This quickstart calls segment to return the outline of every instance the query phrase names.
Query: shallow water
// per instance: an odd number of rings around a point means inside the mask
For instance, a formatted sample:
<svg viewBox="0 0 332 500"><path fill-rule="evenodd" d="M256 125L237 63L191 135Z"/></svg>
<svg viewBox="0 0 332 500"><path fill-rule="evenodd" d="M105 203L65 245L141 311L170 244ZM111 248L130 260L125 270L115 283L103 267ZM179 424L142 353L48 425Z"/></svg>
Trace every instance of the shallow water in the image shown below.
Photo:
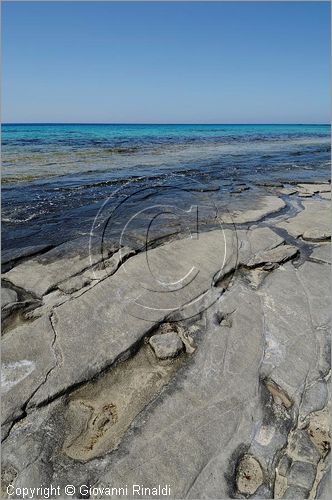
<svg viewBox="0 0 332 500"><path fill-rule="evenodd" d="M112 226L119 230L128 218L141 211L145 216L135 217L136 227L149 217L148 204L175 205L180 210L189 210L191 205L209 200L226 201L229 193L243 183L252 188L256 182L308 180L325 180L329 178L330 160L330 127L326 125L49 125L13 125L2 126L3 175L2 210L3 224L2 228L4 249L44 243L57 244L70 238L89 233L100 208L108 197L113 197L107 204L107 218L121 202L121 217L112 220ZM165 223L159 218L159 224Z"/></svg>

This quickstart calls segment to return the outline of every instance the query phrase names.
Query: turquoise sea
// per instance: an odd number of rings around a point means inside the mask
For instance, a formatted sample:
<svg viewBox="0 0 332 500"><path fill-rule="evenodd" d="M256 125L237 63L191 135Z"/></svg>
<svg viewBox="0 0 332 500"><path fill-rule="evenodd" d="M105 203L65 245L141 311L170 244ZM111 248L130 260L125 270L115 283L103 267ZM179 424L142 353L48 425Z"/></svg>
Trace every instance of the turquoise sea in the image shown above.
<svg viewBox="0 0 332 500"><path fill-rule="evenodd" d="M2 240L5 248L38 244L45 241L54 244L88 231L95 213L110 194L129 181L134 182L136 189L150 187L161 182L173 183L188 188L194 183L200 183L202 190L217 189L220 193L229 192L237 186L246 184L249 188L259 182L309 180L325 180L329 178L330 162L330 125L131 125L75 124L5 124L2 128L3 189L2 194Z"/></svg>

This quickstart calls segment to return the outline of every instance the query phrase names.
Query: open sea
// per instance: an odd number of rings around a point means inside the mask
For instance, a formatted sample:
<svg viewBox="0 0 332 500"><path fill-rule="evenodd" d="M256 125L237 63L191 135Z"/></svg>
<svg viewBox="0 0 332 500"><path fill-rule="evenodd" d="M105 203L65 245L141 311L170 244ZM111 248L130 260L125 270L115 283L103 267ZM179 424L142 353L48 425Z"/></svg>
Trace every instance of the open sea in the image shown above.
<svg viewBox="0 0 332 500"><path fill-rule="evenodd" d="M18 248L30 245L47 244L54 245L71 238L90 233L91 225L104 202L111 196L117 203L128 198L128 188L149 195L155 186L174 186L173 191L162 189L168 204L182 197L189 190L212 193L219 198L243 185L252 188L261 182L326 180L330 178L330 125L128 125L52 124L4 124L2 128L2 241L3 249Z"/></svg>

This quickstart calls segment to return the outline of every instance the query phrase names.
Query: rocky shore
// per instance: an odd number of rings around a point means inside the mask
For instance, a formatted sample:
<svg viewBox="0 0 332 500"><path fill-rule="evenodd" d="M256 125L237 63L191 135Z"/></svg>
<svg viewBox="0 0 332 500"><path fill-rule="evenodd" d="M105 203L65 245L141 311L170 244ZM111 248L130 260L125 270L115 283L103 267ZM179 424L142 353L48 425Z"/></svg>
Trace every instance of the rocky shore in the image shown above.
<svg viewBox="0 0 332 500"><path fill-rule="evenodd" d="M165 487L169 498L325 498L330 490L329 384L330 380L330 254L331 250L330 183L305 183L290 185L264 185L264 194L252 207L225 212L220 229L203 231L197 238L171 238L145 252L109 241L100 252L100 244L85 236L51 248L46 245L5 252L2 257L2 441L2 496L8 498L7 485L17 489L53 485L63 491L67 484L75 486L74 498L101 498L103 488L110 485L118 489L138 483L149 489ZM79 491L82 484L93 488L87 497ZM233 196L251 196L244 189Z"/></svg>

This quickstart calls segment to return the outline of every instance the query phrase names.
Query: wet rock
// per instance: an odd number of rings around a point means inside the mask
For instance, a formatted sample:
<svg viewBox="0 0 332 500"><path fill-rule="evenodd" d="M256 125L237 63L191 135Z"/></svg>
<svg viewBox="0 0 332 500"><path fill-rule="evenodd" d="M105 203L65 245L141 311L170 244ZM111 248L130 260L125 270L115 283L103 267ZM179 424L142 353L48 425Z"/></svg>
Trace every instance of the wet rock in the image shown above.
<svg viewBox="0 0 332 500"><path fill-rule="evenodd" d="M256 204L256 208L251 208L244 210L230 210L230 213L223 214L222 218L222 222L227 223L246 223L251 222L258 221L267 216L278 212L286 206L286 203L280 198L276 196L263 196L258 199Z"/></svg>
<svg viewBox="0 0 332 500"><path fill-rule="evenodd" d="M1 287L1 306L2 308L17 301L18 296L17 295L16 291L9 288L3 287Z"/></svg>
<svg viewBox="0 0 332 500"><path fill-rule="evenodd" d="M237 194L241 193L250 189L250 187L248 186L241 186L239 187L238 187L231 191L232 194Z"/></svg>
<svg viewBox="0 0 332 500"><path fill-rule="evenodd" d="M49 245L37 245L35 246L31 246L20 248L15 248L4 250L1 254L1 262L2 272L6 272L15 265L19 261L37 254L41 253L51 248Z"/></svg>
<svg viewBox="0 0 332 500"><path fill-rule="evenodd" d="M107 250L101 247L101 243L97 241L91 243L90 237L83 237L62 244L49 251L22 263L18 265L6 273L5 277L14 284L38 296L42 296L58 285L58 284L92 266L107 256L109 252L113 253L113 247Z"/></svg>
<svg viewBox="0 0 332 500"><path fill-rule="evenodd" d="M150 338L149 342L155 353L158 358L161 359L173 358L177 356L183 349L183 344L177 333L173 332L167 332L169 333L155 335Z"/></svg>
<svg viewBox="0 0 332 500"><path fill-rule="evenodd" d="M279 181L272 181L270 182L260 182L256 183L257 186L268 187L275 187L282 188L284 184Z"/></svg>
<svg viewBox="0 0 332 500"><path fill-rule="evenodd" d="M316 468L312 464L305 462L296 461L292 464L288 478L288 482L290 485L299 486L307 490L311 489L315 479L316 473Z"/></svg>
<svg viewBox="0 0 332 500"><path fill-rule="evenodd" d="M253 495L262 484L263 482L263 473L260 465L258 461L253 456L249 455L244 455L241 459L238 465L236 476L236 484L238 491L242 494L249 495Z"/></svg>
<svg viewBox="0 0 332 500"><path fill-rule="evenodd" d="M269 265L270 264L278 263L280 264L285 262L296 256L298 252L298 248L292 245L281 245L277 247L257 254L247 263L247 267L256 267L265 264Z"/></svg>

